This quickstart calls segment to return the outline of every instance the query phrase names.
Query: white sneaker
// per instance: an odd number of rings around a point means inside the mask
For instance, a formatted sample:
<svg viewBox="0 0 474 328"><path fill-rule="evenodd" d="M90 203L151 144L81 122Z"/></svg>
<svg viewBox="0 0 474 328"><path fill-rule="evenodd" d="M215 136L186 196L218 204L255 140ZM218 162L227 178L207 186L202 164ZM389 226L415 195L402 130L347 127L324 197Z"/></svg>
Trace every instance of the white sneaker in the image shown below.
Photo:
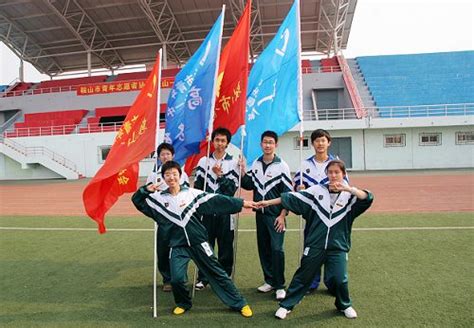
<svg viewBox="0 0 474 328"><path fill-rule="evenodd" d="M278 289L276 292L276 300L283 300L286 296L286 291L283 289Z"/></svg>
<svg viewBox="0 0 474 328"><path fill-rule="evenodd" d="M357 313L353 307L349 307L342 311L344 313L345 317L349 319L353 319L357 318Z"/></svg>
<svg viewBox="0 0 474 328"><path fill-rule="evenodd" d="M195 289L198 290L202 290L206 287L202 281L198 281L195 285Z"/></svg>
<svg viewBox="0 0 474 328"><path fill-rule="evenodd" d="M282 320L286 318L286 317L291 311L286 309L282 307L281 307L276 311L275 316L275 317Z"/></svg>
<svg viewBox="0 0 474 328"><path fill-rule="evenodd" d="M264 293L266 293L272 291L274 288L270 285L268 283L264 283L263 285L257 288L258 291Z"/></svg>

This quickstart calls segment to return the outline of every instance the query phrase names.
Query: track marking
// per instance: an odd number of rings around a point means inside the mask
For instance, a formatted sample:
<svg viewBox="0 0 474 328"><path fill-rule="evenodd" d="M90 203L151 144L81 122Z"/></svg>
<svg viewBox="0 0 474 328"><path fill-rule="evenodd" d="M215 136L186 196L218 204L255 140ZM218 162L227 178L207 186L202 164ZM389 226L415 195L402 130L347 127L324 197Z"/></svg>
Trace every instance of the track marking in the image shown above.
<svg viewBox="0 0 474 328"><path fill-rule="evenodd" d="M429 230L457 230L474 229L474 226L445 226L441 227L407 227L365 228L353 228L352 231L406 231ZM23 227L0 227L0 230L21 231L97 231L97 228L59 228ZM111 228L106 231L125 232L143 232L154 231L154 229L150 229L128 228ZM256 232L256 229L239 229L239 232ZM287 229L286 232L298 232L300 229Z"/></svg>

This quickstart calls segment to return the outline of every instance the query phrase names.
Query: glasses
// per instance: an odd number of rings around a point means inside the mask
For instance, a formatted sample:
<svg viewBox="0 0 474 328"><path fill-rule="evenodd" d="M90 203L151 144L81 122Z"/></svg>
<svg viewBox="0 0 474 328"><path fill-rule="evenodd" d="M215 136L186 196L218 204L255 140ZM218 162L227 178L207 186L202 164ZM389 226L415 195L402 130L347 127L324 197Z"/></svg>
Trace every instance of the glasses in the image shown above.
<svg viewBox="0 0 474 328"><path fill-rule="evenodd" d="M273 141L262 141L262 144L270 145L274 145L277 144Z"/></svg>

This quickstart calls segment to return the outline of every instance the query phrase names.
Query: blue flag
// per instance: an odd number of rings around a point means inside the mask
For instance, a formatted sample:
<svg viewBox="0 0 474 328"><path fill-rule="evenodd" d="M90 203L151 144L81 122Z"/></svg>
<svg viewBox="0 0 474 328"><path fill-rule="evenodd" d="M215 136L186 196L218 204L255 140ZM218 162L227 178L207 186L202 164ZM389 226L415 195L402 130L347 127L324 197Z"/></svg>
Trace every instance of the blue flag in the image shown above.
<svg viewBox="0 0 474 328"><path fill-rule="evenodd" d="M301 84L300 49L299 6L300 1L296 0L275 36L258 58L251 70L248 81L246 112L246 136L243 149L248 165L262 154L260 143L261 134L267 130L271 130L281 135L300 122L300 113L301 108L300 93ZM236 146L240 146L241 129L232 140Z"/></svg>
<svg viewBox="0 0 474 328"><path fill-rule="evenodd" d="M166 114L166 124L164 141L172 144L175 150L175 160L183 165L188 156L199 152L199 145L202 140L205 139L210 120L211 110L213 109L215 97L215 83L218 66L222 32L223 12L218 18L211 30L204 41L199 48L177 75L172 89L169 95Z"/></svg>

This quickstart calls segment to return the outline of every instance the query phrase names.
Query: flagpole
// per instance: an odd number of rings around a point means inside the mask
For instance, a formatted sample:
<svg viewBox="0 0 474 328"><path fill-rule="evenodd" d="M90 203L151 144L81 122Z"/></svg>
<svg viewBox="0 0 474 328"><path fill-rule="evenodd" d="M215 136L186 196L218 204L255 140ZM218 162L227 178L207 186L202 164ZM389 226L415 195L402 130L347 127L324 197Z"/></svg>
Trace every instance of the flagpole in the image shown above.
<svg viewBox="0 0 474 328"><path fill-rule="evenodd" d="M222 16L220 30L220 36L218 44L218 49L217 51L218 55L216 59L217 60L214 76L214 83L212 93L212 97L210 113L210 120L209 120L207 137L208 141L207 150L207 155L205 177L203 190L206 191L207 185L207 178L209 167L208 163L209 159L210 151L210 140L213 129L214 115L217 84L217 80L219 69L219 64L222 41L223 28L225 17L225 10L226 6L224 3L222 6L222 10L221 14ZM195 264L193 278L192 297L193 299L195 295L195 287L197 280L197 274L198 270Z"/></svg>
<svg viewBox="0 0 474 328"><path fill-rule="evenodd" d="M302 82L301 59L301 31L300 20L301 22L300 13L300 0L295 0L297 3L297 24L298 46L298 108L298 112L300 117L299 136L300 145L299 149L300 165L300 187L303 186L303 169L302 165L303 157L303 143L304 121L303 109L302 96ZM300 217L299 224L299 238L298 261L299 261L302 255L303 251L304 235L303 223L303 219L304 218Z"/></svg>
<svg viewBox="0 0 474 328"><path fill-rule="evenodd" d="M158 227L156 221L154 224L154 246L153 250L154 254L154 259L153 282L153 317L156 318L157 316L157 264L158 266L157 249ZM160 119L160 97L161 75L162 51L160 48L159 53L159 63L157 82L157 105L156 122L155 145L155 156L158 157L156 150L159 144Z"/></svg>
<svg viewBox="0 0 474 328"><path fill-rule="evenodd" d="M238 225L240 217L240 212L238 212L234 224L234 230L233 253L233 264L232 268L231 279L234 280L236 263L237 254L238 234ZM243 158L243 154L244 138L246 134L245 128L245 124L241 128L241 137L240 152L240 156L239 158L242 162ZM239 168L238 189L238 197L241 198L242 189L241 187L242 171L240 167L240 162L239 164Z"/></svg>

